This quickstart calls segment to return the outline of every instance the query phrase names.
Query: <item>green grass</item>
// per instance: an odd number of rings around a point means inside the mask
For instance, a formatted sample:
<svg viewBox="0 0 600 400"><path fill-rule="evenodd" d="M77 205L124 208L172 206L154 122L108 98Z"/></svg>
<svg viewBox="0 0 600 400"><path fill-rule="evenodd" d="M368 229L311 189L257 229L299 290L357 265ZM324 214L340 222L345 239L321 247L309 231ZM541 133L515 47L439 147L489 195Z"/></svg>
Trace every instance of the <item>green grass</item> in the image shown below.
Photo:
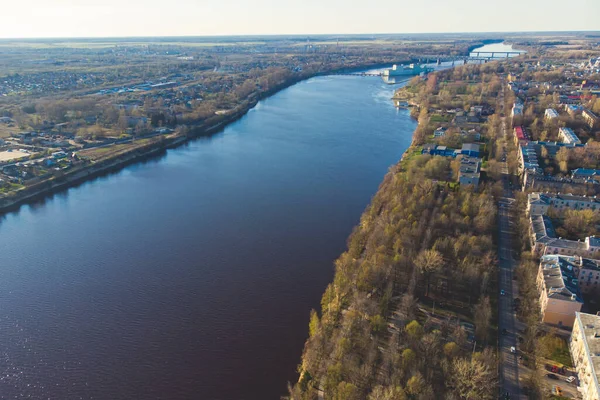
<svg viewBox="0 0 600 400"><path fill-rule="evenodd" d="M567 346L566 345L563 347L555 350L550 357L550 359L559 363L567 367L571 368L573 367L569 350Z"/></svg>
<svg viewBox="0 0 600 400"><path fill-rule="evenodd" d="M451 116L446 116L435 114L430 117L430 122L437 123L449 122L452 118Z"/></svg>

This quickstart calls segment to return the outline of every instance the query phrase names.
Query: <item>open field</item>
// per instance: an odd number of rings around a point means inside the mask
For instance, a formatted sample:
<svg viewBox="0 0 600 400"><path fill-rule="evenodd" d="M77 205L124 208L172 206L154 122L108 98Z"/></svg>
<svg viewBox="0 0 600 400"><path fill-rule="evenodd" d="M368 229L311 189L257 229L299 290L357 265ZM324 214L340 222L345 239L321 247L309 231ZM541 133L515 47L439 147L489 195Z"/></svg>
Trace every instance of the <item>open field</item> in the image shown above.
<svg viewBox="0 0 600 400"><path fill-rule="evenodd" d="M0 162L9 161L27 157L31 154L23 152L22 152L18 150L13 150L15 151L4 151L0 152Z"/></svg>

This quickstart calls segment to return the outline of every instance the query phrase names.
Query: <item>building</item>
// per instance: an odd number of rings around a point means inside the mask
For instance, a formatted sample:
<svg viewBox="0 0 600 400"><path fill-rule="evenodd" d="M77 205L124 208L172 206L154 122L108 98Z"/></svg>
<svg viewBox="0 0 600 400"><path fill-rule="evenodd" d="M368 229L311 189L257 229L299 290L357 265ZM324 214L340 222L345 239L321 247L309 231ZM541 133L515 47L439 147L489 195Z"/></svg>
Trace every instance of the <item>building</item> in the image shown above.
<svg viewBox="0 0 600 400"><path fill-rule="evenodd" d="M572 179L581 180L592 182L592 181L596 182L600 181L600 170L592 169L578 168L574 170L573 170L571 175Z"/></svg>
<svg viewBox="0 0 600 400"><path fill-rule="evenodd" d="M480 148L479 144L469 143L465 143L462 147L461 154L466 156L479 158L480 156Z"/></svg>
<svg viewBox="0 0 600 400"><path fill-rule="evenodd" d="M576 240L570 240L557 237L551 220L545 215L550 207L560 210L572 209L577 210L585 209L600 210L600 203L595 197L542 193L530 193L528 199L527 211L530 218L531 244L534 254L541 256L546 254L577 256L594 259L600 259L600 239L594 236L586 237L584 241Z"/></svg>
<svg viewBox="0 0 600 400"><path fill-rule="evenodd" d="M571 128L561 127L559 130L559 134L558 136L560 140L564 143L573 145L580 144L581 144L581 142L577 136L575 134Z"/></svg>
<svg viewBox="0 0 600 400"><path fill-rule="evenodd" d="M535 144L531 142L527 142L519 146L518 158L519 164L519 173L522 174L526 171L537 174L542 172L538 162L538 158Z"/></svg>
<svg viewBox="0 0 600 400"><path fill-rule="evenodd" d="M427 154L448 157L455 157L460 151L455 149L444 146L437 145L432 143L428 143L423 145L422 154Z"/></svg>
<svg viewBox="0 0 600 400"><path fill-rule="evenodd" d="M549 120L558 118L559 116L558 112L555 109L549 108L545 110L545 119L547 119Z"/></svg>
<svg viewBox="0 0 600 400"><path fill-rule="evenodd" d="M599 374L600 370L600 316L576 312L575 319L569 345L571 354L579 379L579 390L584 400L596 400L600 399L600 378Z"/></svg>
<svg viewBox="0 0 600 400"><path fill-rule="evenodd" d="M459 183L462 185L473 185L476 189L479 185L480 177L481 159L475 157L471 157L463 155L460 160L459 179Z"/></svg>
<svg viewBox="0 0 600 400"><path fill-rule="evenodd" d="M515 117L520 116L523 114L524 105L521 103L519 103L515 102L512 109L511 113L511 117Z"/></svg>
<svg viewBox="0 0 600 400"><path fill-rule="evenodd" d="M528 135L526 134L525 129L521 126L515 126L513 130L515 138L515 142L517 145L526 143L529 139Z"/></svg>
<svg viewBox="0 0 600 400"><path fill-rule="evenodd" d="M556 255L546 255L541 257L537 279L537 284L540 295L540 308L542 316L542 322L562 327L572 327L575 319L575 313L580 311L583 304L577 278L572 266L561 257Z"/></svg>
<svg viewBox="0 0 600 400"><path fill-rule="evenodd" d="M565 110L572 117L583 112L584 108L580 105L576 104L569 104L565 105Z"/></svg>
<svg viewBox="0 0 600 400"><path fill-rule="evenodd" d="M442 127L438 127L434 132L434 137L438 138L440 137L444 137L446 133L447 129L448 128Z"/></svg>
<svg viewBox="0 0 600 400"><path fill-rule="evenodd" d="M586 109L582 112L582 116L588 125L591 129L594 129L600 126L600 118L591 111Z"/></svg>

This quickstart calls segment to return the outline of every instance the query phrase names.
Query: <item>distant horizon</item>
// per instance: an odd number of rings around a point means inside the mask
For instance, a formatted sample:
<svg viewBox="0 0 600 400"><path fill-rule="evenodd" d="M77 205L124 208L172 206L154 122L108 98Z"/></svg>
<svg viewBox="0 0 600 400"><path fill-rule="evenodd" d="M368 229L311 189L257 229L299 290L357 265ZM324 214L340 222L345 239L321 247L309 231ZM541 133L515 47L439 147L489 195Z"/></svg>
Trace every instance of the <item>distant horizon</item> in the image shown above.
<svg viewBox="0 0 600 400"><path fill-rule="evenodd" d="M9 39L157 37L248 36L285 35L325 35L386 34L399 31L408 34L438 34L494 32L500 33L521 32L556 32L555 28L560 27L559 32L600 32L600 2L596 0L583 0L578 3L580 11L575 18L565 18L565 6L558 0L504 0L500 6L473 0L429 0L423 3L412 0L373 0L363 3L346 0L305 0L301 2L284 2L277 0L221 0L217 2L199 2L195 0L172 0L167 3L157 0L47 0L30 0L26 2L10 2L3 7L3 21L0 25L0 38Z"/></svg>
<svg viewBox="0 0 600 400"><path fill-rule="evenodd" d="M472 36L483 35L523 35L540 34L544 35L557 34L598 34L600 40L600 29L598 30L572 30L512 31L482 31L478 32L474 31L430 32L395 32L377 33L373 32L367 33L286 33L279 34L277 33L255 34L203 34L169 35L141 35L119 36L65 36L47 37L43 36L35 37L9 37L11 36L0 37L1 41L16 41L20 40L29 41L41 40L45 41L52 40L72 40L76 39L80 40L111 39L123 39L182 38L190 39L199 38L250 38L273 37L285 37L290 38L299 37L303 38L310 37L336 36L341 37L395 36L425 36L468 35ZM487 39L495 39L493 38L484 38Z"/></svg>

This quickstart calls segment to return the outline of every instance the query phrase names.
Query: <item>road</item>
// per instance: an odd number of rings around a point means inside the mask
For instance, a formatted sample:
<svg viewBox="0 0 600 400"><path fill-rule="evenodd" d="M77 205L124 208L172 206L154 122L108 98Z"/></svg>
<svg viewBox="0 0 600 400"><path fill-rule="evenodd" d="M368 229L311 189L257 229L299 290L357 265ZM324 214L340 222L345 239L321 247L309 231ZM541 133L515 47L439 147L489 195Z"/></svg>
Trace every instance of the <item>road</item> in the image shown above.
<svg viewBox="0 0 600 400"><path fill-rule="evenodd" d="M519 385L519 375L518 352L512 353L511 346L518 350L513 300L517 293L516 284L513 280L513 274L516 264L512 254L512 226L511 222L514 197L510 185L510 176L506 163L504 163L502 176L503 184L503 195L499 202L498 220L499 234L498 252L499 256L499 281L498 324L499 332L498 351L500 362L500 382L502 395L508 393L511 399L527 399L521 396ZM502 116L501 133L506 139L506 119ZM499 97L502 112L504 112L504 95L502 90ZM504 80L501 85L504 87Z"/></svg>

